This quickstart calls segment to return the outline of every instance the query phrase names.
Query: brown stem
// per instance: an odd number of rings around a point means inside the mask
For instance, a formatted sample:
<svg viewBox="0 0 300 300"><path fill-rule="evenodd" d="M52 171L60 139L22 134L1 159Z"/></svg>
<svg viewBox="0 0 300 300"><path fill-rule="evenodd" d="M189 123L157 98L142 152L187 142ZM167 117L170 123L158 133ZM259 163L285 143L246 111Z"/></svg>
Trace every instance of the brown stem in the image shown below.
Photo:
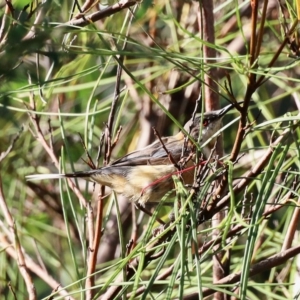
<svg viewBox="0 0 300 300"><path fill-rule="evenodd" d="M15 257L18 264L19 270L24 280L30 300L34 300L37 299L36 290L31 276L28 270L24 253L19 240L17 232L16 225L13 219L12 215L9 210L6 202L2 187L2 179L0 174L0 207L6 221L10 229L12 235L11 239L11 243L14 245Z"/></svg>
<svg viewBox="0 0 300 300"><path fill-rule="evenodd" d="M89 15L90 16L85 16L80 19L74 19L62 25L57 26L59 27L72 26L77 26L82 27L94 22L98 21L102 19L117 13L118 12L122 10L130 7L135 5L139 2L138 1L122 0L100 11L98 11Z"/></svg>
<svg viewBox="0 0 300 300"><path fill-rule="evenodd" d="M31 257L30 257L26 254L24 249L21 250L23 251L25 258L26 266L32 273L36 274L36 276L40 278L53 289L56 293L61 295L63 297L67 298L71 300L75 300L74 299L65 289L61 288L61 284L54 279L54 278L49 275L47 271L33 261ZM12 244L10 240L9 242L2 232L0 232L0 243L2 248L5 249L6 253L13 259L17 261L17 254Z"/></svg>
<svg viewBox="0 0 300 300"><path fill-rule="evenodd" d="M219 237L213 239L208 242L207 242L199 249L198 250L198 255L200 256L204 254L207 250L211 249L213 245L217 245L221 244L223 240L223 236L219 236ZM235 225L228 233L227 232L226 239L234 237L239 235L241 231L245 229L245 225ZM174 265L171 265L171 266L161 274L156 277L156 280L164 280L168 278L173 272L174 268ZM280 209L284 206L280 204L274 206L267 211L263 214L263 218L266 220L268 219L270 215L271 215ZM135 295L136 296L140 295L145 291L147 287L142 287L136 290ZM132 293L128 293L127 296L128 298L132 296Z"/></svg>
<svg viewBox="0 0 300 300"><path fill-rule="evenodd" d="M244 175L242 179L234 186L233 190L236 194L242 192L249 183L256 177L261 173L264 168L268 163L273 153L273 148L282 143L289 137L291 133L291 129L287 128L272 144L269 148L264 155L254 167ZM220 201L216 201L213 205L209 206L205 212L203 212L206 220L212 218L215 212L217 212L227 206L230 198L230 193L228 193ZM294 128L298 128L296 124Z"/></svg>
<svg viewBox="0 0 300 300"><path fill-rule="evenodd" d="M260 273L280 265L284 263L290 259L296 256L300 253L300 246L296 246L285 251L283 251L264 260L260 262L253 265L250 269L249 276L253 276ZM241 272L237 272L229 275L229 276L223 278L218 282L215 283L214 286L220 285L222 286L227 284L231 284L239 282L241 277ZM199 293L195 293L186 296L182 299L187 300L194 300L199 299ZM206 297L215 293L215 289L208 288L203 291L202 296Z"/></svg>
<svg viewBox="0 0 300 300"><path fill-rule="evenodd" d="M94 289L91 288L95 286L95 279L93 275L96 269L96 265L100 242L102 235L102 229L103 213L104 205L103 200L105 192L105 188L106 187L102 186L99 198L97 204L97 211L95 229L95 234L93 244L93 251L90 252L90 257L88 263L88 270L87 274L86 287L88 299L91 299L94 295ZM105 129L104 151L105 155L103 164L104 166L108 164L110 160L113 145L113 141L112 136L114 120L118 102L121 90L121 79L123 68L124 56L114 56L118 64L116 78L116 82L113 101L111 105L110 113L108 118L108 122ZM128 30L126 34L126 37L122 46L122 50L126 49L127 42L127 38L129 31L130 26L128 26ZM122 1L118 3L122 8ZM132 17L129 23L132 23L133 15Z"/></svg>
<svg viewBox="0 0 300 300"><path fill-rule="evenodd" d="M214 23L213 1L204 1L200 7L200 13L197 18L201 18L200 25L200 32L203 37L203 40L213 45L215 42ZM216 80L217 76L217 68L212 67L204 74L205 87L204 85L205 103L206 111L215 110L220 109L219 99L219 95L213 91L219 89ZM213 248L217 253L213 257L213 281L216 282L228 274L229 260L229 254L224 251L219 251L218 246ZM205 58L205 63L214 64L217 53L214 48L204 43L203 48L203 54ZM213 232L213 237L217 238L220 234L219 226L227 213L223 210L216 214L212 222L212 226L216 228ZM222 140L220 137L216 146L216 153L217 157L223 157L223 145ZM221 300L226 299L226 296L222 293L217 293L214 298ZM225 256L227 259L223 260Z"/></svg>

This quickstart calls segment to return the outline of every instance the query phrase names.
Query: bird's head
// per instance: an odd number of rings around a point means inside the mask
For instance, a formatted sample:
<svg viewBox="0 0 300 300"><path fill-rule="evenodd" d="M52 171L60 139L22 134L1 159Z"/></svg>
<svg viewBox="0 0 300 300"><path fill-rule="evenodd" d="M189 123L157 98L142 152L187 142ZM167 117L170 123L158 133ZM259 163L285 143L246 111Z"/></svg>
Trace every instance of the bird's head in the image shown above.
<svg viewBox="0 0 300 300"><path fill-rule="evenodd" d="M189 133L190 136L196 141L198 140L200 131L201 123L202 125L202 129L200 141L200 145L204 143L212 137L215 133L221 129L222 125L222 119L226 113L235 106L231 104L221 109L208 112L198 115L193 119L189 120L184 126L184 130ZM212 141L214 145L214 138Z"/></svg>

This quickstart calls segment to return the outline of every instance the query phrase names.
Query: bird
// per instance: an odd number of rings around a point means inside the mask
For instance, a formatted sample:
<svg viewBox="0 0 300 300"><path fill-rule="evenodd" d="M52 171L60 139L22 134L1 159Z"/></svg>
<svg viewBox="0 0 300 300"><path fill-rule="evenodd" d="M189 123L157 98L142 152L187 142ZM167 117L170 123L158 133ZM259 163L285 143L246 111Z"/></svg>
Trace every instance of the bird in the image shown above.
<svg viewBox="0 0 300 300"><path fill-rule="evenodd" d="M175 135L166 137L162 137L146 147L132 152L118 159L106 166L100 168L72 173L60 174L38 174L25 176L28 181L37 180L67 178L82 178L109 187L118 194L122 194L129 200L143 207L147 204L157 204L170 191L174 191L174 184L173 175L178 175L184 184L191 185L194 181L194 171L196 164L196 158L197 146L194 144L199 142L200 150L204 157L208 158L217 138L217 132L222 128L222 117L236 105L232 103L221 109L198 114L192 118L186 123L181 131Z"/></svg>

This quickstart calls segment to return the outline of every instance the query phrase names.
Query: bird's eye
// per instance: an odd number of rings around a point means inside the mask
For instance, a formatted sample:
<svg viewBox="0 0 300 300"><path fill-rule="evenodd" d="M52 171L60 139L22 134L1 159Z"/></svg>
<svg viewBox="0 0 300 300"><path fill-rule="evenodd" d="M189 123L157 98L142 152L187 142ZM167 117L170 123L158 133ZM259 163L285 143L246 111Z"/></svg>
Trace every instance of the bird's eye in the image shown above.
<svg viewBox="0 0 300 300"><path fill-rule="evenodd" d="M208 119L204 119L203 122L203 126L206 127L208 126L209 122L209 120Z"/></svg>

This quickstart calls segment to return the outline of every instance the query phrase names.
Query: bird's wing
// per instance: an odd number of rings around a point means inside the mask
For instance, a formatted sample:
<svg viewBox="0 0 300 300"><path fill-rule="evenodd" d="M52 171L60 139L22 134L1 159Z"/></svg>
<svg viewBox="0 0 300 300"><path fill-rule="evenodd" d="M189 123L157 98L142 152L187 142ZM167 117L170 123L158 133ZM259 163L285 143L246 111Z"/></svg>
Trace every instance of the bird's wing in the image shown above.
<svg viewBox="0 0 300 300"><path fill-rule="evenodd" d="M146 147L142 149L132 152L117 160L112 163L111 166L123 166L146 165L156 165L169 164L171 163L166 150L167 149L175 161L179 160L181 156L183 144L183 138L179 135L168 137L163 137L162 141L158 140Z"/></svg>

